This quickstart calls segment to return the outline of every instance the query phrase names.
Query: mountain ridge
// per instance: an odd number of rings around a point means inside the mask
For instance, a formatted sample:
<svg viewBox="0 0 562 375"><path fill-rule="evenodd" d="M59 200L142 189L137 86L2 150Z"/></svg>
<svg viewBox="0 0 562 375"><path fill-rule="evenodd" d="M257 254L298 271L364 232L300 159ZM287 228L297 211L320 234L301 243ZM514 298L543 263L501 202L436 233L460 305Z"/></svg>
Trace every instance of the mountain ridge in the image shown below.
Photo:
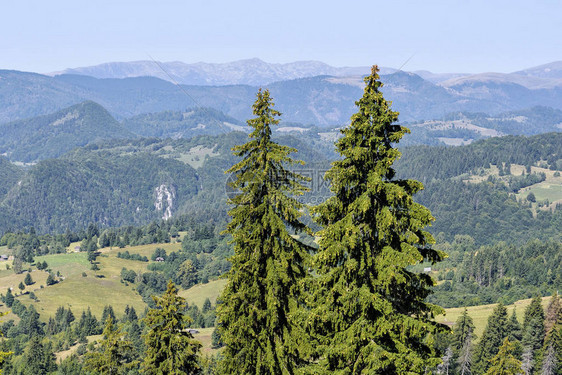
<svg viewBox="0 0 562 375"><path fill-rule="evenodd" d="M221 85L244 84L256 86L281 81L323 75L341 76L369 74L370 67L334 67L319 61L298 61L287 63L269 63L257 58L253 58L224 63L216 63L198 62L190 64L178 61L168 62L159 62L148 60L125 62L112 62L91 66L72 68L48 74L54 76L64 74L75 74L92 76L96 78L125 78L145 76L154 76L169 81L174 81L178 83L192 85ZM382 68L383 72L390 73L397 70L390 68Z"/></svg>

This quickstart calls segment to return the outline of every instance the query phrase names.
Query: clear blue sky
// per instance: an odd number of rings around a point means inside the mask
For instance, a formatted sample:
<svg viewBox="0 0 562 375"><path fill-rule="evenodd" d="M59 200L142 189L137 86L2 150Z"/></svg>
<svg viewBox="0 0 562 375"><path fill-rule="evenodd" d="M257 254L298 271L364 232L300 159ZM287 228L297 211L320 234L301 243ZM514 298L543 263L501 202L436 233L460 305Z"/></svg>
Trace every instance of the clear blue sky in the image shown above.
<svg viewBox="0 0 562 375"><path fill-rule="evenodd" d="M113 61L147 60L149 54L160 61L209 62L223 62L258 57L268 62L288 62L300 60L319 60L337 66L362 66L376 63L382 66L397 67L415 53L404 69L409 70L427 69L436 72L480 72L489 71L508 72L562 59L562 2L557 0L515 1L500 0L396 1L265 0L259 1L233 0L187 0L181 1L159 0L112 1L50 0L8 0L2 2L0 10L0 69L46 72Z"/></svg>

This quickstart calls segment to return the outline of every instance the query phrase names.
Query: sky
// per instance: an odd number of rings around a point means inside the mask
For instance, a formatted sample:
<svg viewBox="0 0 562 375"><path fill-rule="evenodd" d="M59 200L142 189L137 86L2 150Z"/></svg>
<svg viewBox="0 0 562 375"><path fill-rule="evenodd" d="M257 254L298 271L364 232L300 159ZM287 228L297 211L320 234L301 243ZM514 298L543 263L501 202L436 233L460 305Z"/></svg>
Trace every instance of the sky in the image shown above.
<svg viewBox="0 0 562 375"><path fill-rule="evenodd" d="M219 63L257 57L272 64L306 60L319 60L334 66L365 66L374 64L397 68L406 62L404 70L428 70L434 72L510 72L562 59L562 2L557 0L512 1L498 0L397 1L267 0L263 1L231 0L187 0L181 1L159 0L111 0L84 1L80 0L3 0L0 9L0 68L45 73L72 67L86 66L115 61L150 60L149 55L158 61L209 62Z"/></svg>

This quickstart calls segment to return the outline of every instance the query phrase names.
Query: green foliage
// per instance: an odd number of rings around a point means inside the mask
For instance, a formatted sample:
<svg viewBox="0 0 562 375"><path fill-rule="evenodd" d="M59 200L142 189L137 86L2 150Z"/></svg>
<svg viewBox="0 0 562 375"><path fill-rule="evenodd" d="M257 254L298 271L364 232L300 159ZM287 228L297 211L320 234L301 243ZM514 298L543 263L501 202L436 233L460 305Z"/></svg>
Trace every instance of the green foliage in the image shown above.
<svg viewBox="0 0 562 375"><path fill-rule="evenodd" d="M96 351L86 353L84 361L84 370L94 374L107 375L114 375L127 374L129 370L137 366L137 362L132 359L133 346L131 342L124 339L124 335L119 328L115 327L111 318L108 318L103 332L103 339Z"/></svg>
<svg viewBox="0 0 562 375"><path fill-rule="evenodd" d="M543 308L541 304L542 300L540 296L536 296L531 302L531 303L525 310L523 326L523 335L521 343L524 348L528 348L533 352L533 356L535 359L539 358L540 351L543 347L545 335L545 329L544 320L545 316ZM537 368L539 363L536 363L535 368Z"/></svg>
<svg viewBox="0 0 562 375"><path fill-rule="evenodd" d="M53 275L50 273L47 278L46 281L46 285L48 286L56 284L57 282Z"/></svg>
<svg viewBox="0 0 562 375"><path fill-rule="evenodd" d="M10 188L14 186L21 178L25 172L20 168L13 164L4 156L0 156L0 201L1 201Z"/></svg>
<svg viewBox="0 0 562 375"><path fill-rule="evenodd" d="M32 278L30 273L27 273L25 278L24 281L25 285L29 285L27 286L34 284L34 282Z"/></svg>
<svg viewBox="0 0 562 375"><path fill-rule="evenodd" d="M408 268L426 259L434 263L443 259L444 254L430 248L434 238L424 229L433 219L429 210L413 201L412 195L424 187L417 181L396 179L392 164L401 154L393 147L408 130L396 124L398 113L392 111L380 91L381 83L375 65L371 75L365 78L366 85L363 97L357 102L358 112L352 116L351 125L342 130L343 136L335 145L342 158L334 163L326 175L334 195L314 209L317 220L323 228L319 233L319 249L315 261L315 268L319 276L314 287L314 301L309 323L319 342L318 362L311 365L311 371L356 374L362 373L381 374L408 373L423 373L427 366L435 366L441 360L433 347L433 335L447 329L431 320L431 316L443 310L424 301L429 294L434 281L427 274L410 272Z"/></svg>
<svg viewBox="0 0 562 375"><path fill-rule="evenodd" d="M47 374L56 369L55 357L49 344L43 344L40 336L33 335L27 345L22 360L22 374L27 375Z"/></svg>
<svg viewBox="0 0 562 375"><path fill-rule="evenodd" d="M10 308L11 308L14 302L14 297L10 288L8 288L7 292L3 300L7 307Z"/></svg>
<svg viewBox="0 0 562 375"><path fill-rule="evenodd" d="M533 240L523 245L509 245L503 241L490 246L475 247L473 244L463 245L454 242L443 247L451 256L441 264L443 270L455 268L455 277L448 286L443 283L433 289L435 293L429 296L429 301L445 307L467 306L501 302L508 304L521 299L525 299L537 294L548 295L562 288L562 244L552 241L541 241Z"/></svg>
<svg viewBox="0 0 562 375"><path fill-rule="evenodd" d="M495 308L492 314L488 319L488 322L481 339L475 351L474 372L477 374L484 374L490 367L490 360L495 357L502 343L509 336L507 311L504 305L500 303ZM497 358L501 359L505 357L502 353L502 356Z"/></svg>
<svg viewBox="0 0 562 375"><path fill-rule="evenodd" d="M183 262L180 266L176 274L176 278L184 289L187 289L194 285L198 282L197 274L197 270L192 261L188 259Z"/></svg>
<svg viewBox="0 0 562 375"><path fill-rule="evenodd" d="M537 294L532 300L530 305L526 309L524 315L523 329L526 330L531 321L536 318L540 321L543 321L545 316L544 314L544 310L542 306L542 301L541 297Z"/></svg>
<svg viewBox="0 0 562 375"><path fill-rule="evenodd" d="M201 345L198 341L194 340L191 334L186 331L188 321L183 313L186 306L184 299L178 296L176 286L170 281L162 297L154 297L157 308L149 310L144 321L148 328L144 337L146 349L143 365L143 371L147 374L165 374L176 375L197 373L199 370L198 355Z"/></svg>
<svg viewBox="0 0 562 375"><path fill-rule="evenodd" d="M505 338L497 354L490 360L491 366L485 374L488 375L512 375L523 374L521 367L521 362L515 358L513 354L514 350L514 345L509 342L508 338Z"/></svg>
<svg viewBox="0 0 562 375"><path fill-rule="evenodd" d="M120 258L124 259L140 261L144 262L148 262L148 258L145 256L141 256L138 254L129 254L129 251L127 250L122 253L123 252L118 252L117 257Z"/></svg>
<svg viewBox="0 0 562 375"><path fill-rule="evenodd" d="M228 273L228 282L221 297L221 303L217 310L222 342L225 346L221 363L223 373L271 374L292 373L303 363L307 341L294 317L297 307L302 300L300 283L307 275L306 264L309 248L291 236L292 232L308 231L306 226L299 220L303 206L295 197L307 190L302 184L307 179L287 169L287 165L298 164L289 155L297 150L277 143L271 139L272 126L278 124L280 113L273 109L273 102L267 90L259 91L253 107L255 118L247 121L252 130L247 143L233 148L234 153L243 159L227 171L236 177L230 186L240 194L231 197L229 201L234 207L228 212L232 219L225 232L232 235L235 254L230 260L233 266Z"/></svg>
<svg viewBox="0 0 562 375"><path fill-rule="evenodd" d="M112 321L112 322L116 322L116 316L113 307L110 305L105 305L102 314L101 322L105 322L109 319L113 320Z"/></svg>
<svg viewBox="0 0 562 375"><path fill-rule="evenodd" d="M454 326L452 339L451 346L456 356L458 356L466 342L469 337L474 338L474 326L472 318L468 314L467 308L465 308L462 315L458 318Z"/></svg>
<svg viewBox="0 0 562 375"><path fill-rule="evenodd" d="M14 353L10 351L5 351L5 348L0 348L0 375L2 375L2 368L7 359ZM8 312L0 312L0 317L4 316L8 314ZM0 336L4 336L4 332L0 331Z"/></svg>

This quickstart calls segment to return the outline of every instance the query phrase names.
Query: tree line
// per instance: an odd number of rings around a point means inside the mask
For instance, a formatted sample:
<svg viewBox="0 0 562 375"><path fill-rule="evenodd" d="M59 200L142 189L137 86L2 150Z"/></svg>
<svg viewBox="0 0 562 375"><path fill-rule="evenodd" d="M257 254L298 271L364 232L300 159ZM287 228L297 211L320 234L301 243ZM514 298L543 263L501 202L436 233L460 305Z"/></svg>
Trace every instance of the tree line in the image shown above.
<svg viewBox="0 0 562 375"><path fill-rule="evenodd" d="M548 375L560 374L562 370L562 308L559 296L555 293L550 300L545 312L539 296L533 298L530 304L525 310L522 325L517 318L515 307L510 315L504 304L500 303L495 307L480 338L474 334L474 324L472 318L465 309L454 325L452 335L443 335L439 337L438 344L444 353L443 361L436 370L441 374L459 374L463 375L472 374L523 374L528 375L535 374Z"/></svg>

